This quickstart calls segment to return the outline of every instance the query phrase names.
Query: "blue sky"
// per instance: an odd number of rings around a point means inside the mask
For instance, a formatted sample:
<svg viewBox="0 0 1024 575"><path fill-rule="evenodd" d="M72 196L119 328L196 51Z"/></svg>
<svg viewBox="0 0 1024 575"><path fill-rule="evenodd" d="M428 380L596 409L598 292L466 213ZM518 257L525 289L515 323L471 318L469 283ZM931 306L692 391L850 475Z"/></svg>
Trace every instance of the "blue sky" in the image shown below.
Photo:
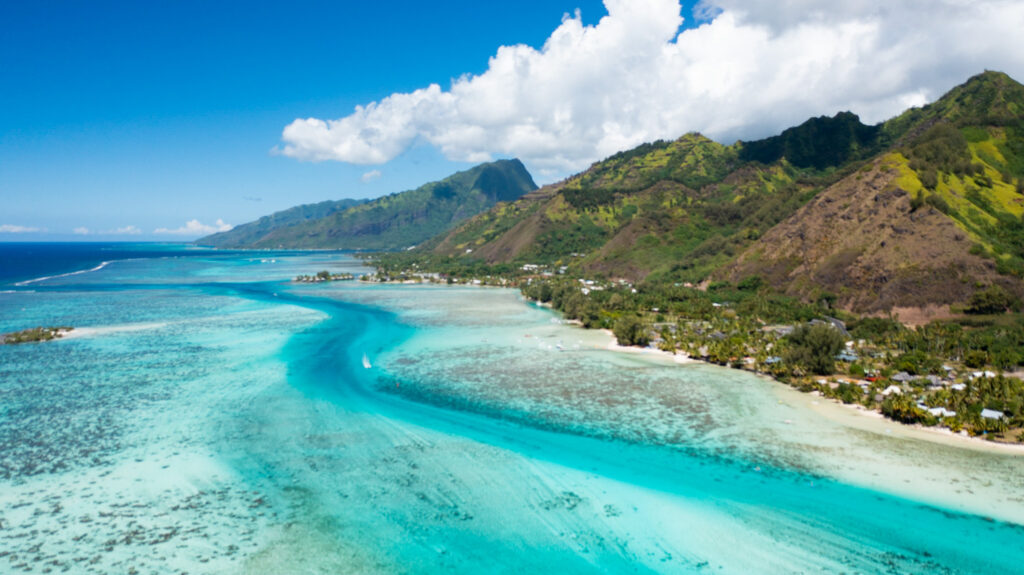
<svg viewBox="0 0 1024 575"><path fill-rule="evenodd" d="M921 105L984 69L998 69L1024 80L1024 54L1017 39L1024 26L1023 3L987 0L964 4L954 0L832 3L814 0L702 0L697 6L672 0L510 0L450 2L4 2L0 12L0 241L46 239L187 239L301 203L349 197L371 197L412 188L490 158L520 156L540 183L555 181L617 151L648 141L698 130L722 142L763 137L813 116L851 109L867 121L881 121L912 105Z"/></svg>
<svg viewBox="0 0 1024 575"><path fill-rule="evenodd" d="M271 154L285 125L299 117L336 114L389 94L483 70L499 44L541 44L565 13L581 7L585 21L594 21L605 13L600 1L520 1L427 3L410 1L340 2L4 2L0 15L0 225L46 229L46 234L0 234L1 239L71 236L74 228L88 228L93 234L76 239L98 239L96 232L139 229L143 235L125 234L124 239L148 238L155 228L177 229L193 218L211 226L218 218L235 225L295 204L347 197L372 197L413 187L471 164L446 160L429 146L417 146L387 166L357 166L335 162L309 163ZM375 168L383 174L366 184L360 178Z"/></svg>

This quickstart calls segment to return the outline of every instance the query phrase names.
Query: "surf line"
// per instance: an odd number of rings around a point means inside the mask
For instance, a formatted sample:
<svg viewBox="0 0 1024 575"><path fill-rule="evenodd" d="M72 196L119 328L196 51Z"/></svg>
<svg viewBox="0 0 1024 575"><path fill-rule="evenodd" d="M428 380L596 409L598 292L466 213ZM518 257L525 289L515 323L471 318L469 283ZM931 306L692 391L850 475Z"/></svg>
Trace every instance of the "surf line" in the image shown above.
<svg viewBox="0 0 1024 575"><path fill-rule="evenodd" d="M15 283L14 285L20 287L47 280L83 274L98 271L112 263L112 261L104 261L94 268L49 276L42 277Z"/></svg>

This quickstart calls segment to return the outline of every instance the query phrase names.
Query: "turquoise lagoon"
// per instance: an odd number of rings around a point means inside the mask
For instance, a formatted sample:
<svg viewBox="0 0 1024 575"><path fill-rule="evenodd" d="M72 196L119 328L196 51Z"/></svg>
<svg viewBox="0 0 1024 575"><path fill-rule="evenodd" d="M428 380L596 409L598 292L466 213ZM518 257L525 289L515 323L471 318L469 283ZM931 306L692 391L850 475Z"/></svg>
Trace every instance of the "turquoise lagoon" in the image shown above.
<svg viewBox="0 0 1024 575"><path fill-rule="evenodd" d="M170 247L88 265L31 284L7 270L0 295L0 332L41 325L74 324L75 336L47 344L0 347L0 573L419 573L450 572L853 573L1012 573L1024 564L1024 454L898 427L790 390L752 374L699 364L679 365L660 356L607 351L608 336L564 325L551 311L531 305L509 289L341 283L292 285L287 278L324 269L361 273L359 263L340 253L227 253Z"/></svg>

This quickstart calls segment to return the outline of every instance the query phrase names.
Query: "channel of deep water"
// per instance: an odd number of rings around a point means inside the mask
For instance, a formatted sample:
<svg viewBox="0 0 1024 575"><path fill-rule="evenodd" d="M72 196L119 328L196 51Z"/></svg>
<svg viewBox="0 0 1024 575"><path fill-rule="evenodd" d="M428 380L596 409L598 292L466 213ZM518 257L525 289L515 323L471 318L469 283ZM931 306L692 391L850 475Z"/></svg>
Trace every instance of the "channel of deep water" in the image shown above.
<svg viewBox="0 0 1024 575"><path fill-rule="evenodd" d="M455 411L444 398L417 397L427 402L407 401L398 393L382 393L379 381L393 382L398 390L402 382L361 364L362 356L375 357L409 336L412 328L400 325L395 313L331 299L292 295L270 284L227 287L241 296L307 307L327 314L328 319L293 337L283 351L289 366L289 381L305 391L335 401L349 409L373 413L387 418L465 438L621 482L712 505L746 525L771 531L788 546L806 547L825 556L841 557L853 567L864 561L862 568L890 561L900 569L934 570L945 567L970 571L1012 572L1024 557L1024 527L949 511L846 485L822 477L761 465L746 460L707 455L686 446L654 446L590 438L556 429L540 429L503 420L500 413L484 414Z"/></svg>

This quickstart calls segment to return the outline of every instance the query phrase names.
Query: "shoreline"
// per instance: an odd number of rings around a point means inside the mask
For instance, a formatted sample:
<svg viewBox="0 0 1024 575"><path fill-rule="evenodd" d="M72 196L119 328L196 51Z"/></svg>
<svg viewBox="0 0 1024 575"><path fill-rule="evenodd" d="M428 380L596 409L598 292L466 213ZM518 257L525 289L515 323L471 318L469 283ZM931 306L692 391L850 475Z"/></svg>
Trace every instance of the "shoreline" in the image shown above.
<svg viewBox="0 0 1024 575"><path fill-rule="evenodd" d="M1024 455L1024 444L1016 444L991 441L979 437L959 435L944 427L928 427L917 424L906 424L889 419L879 412L867 409L859 405L847 404L819 395L804 393L786 386L789 390L803 398L804 407L837 423L866 431L921 440L948 446L969 449L975 451L1017 455ZM878 430L884 424L885 430Z"/></svg>
<svg viewBox="0 0 1024 575"><path fill-rule="evenodd" d="M713 365L702 360L694 358L688 355L671 352L655 348L642 348L634 346L624 346L617 343L617 339L612 331L607 329L600 330L612 339L605 347L606 350L616 352L638 355L642 355L666 358L671 359L674 363L682 365L689 364L702 364ZM581 325L567 321L567 323L581 329L585 329Z"/></svg>
<svg viewBox="0 0 1024 575"><path fill-rule="evenodd" d="M703 360L658 349L619 345L612 331L607 329L600 329L612 339L604 348L608 351L670 360L679 365L704 365L745 372L767 380L774 386L777 394L787 396L800 406L838 424L882 435L892 435L981 452L1024 456L1024 445L991 441L979 437L958 435L947 428L923 426L919 424L907 424L886 418L881 412L865 408L858 404L846 404L820 394L802 392L768 374L755 371L710 363ZM574 327L586 330L581 325L568 323Z"/></svg>
<svg viewBox="0 0 1024 575"><path fill-rule="evenodd" d="M587 329L577 321L565 320L561 313L548 304L527 298L517 288L506 286L464 283L450 285L441 282L408 280L402 281L393 280L369 282L360 278L361 283L371 284L376 283L388 285L429 285L441 287L472 288L491 288L515 290L524 304L542 308L562 317L562 323L585 332L598 332L610 338L607 344L594 346L599 349L657 361L663 364L686 365L703 365L744 372L763 378L770 382L777 392L788 394L805 408L838 424L882 435L896 435L943 445L968 449L979 452L1024 455L1024 444L1001 443L980 438L955 434L947 428L925 427L918 424L906 424L886 418L880 411L867 409L862 406L844 403L822 395L802 392L766 373L707 362L701 359L653 348L645 348L619 345L611 329Z"/></svg>

